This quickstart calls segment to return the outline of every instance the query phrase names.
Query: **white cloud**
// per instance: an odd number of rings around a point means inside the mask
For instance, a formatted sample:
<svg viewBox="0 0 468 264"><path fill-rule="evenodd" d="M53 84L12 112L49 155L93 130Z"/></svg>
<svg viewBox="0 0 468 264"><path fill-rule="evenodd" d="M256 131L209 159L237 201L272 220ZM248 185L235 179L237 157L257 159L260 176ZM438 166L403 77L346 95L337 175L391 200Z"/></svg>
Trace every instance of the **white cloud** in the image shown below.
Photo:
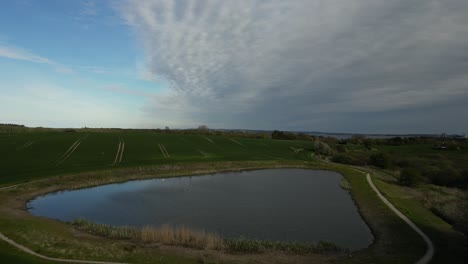
<svg viewBox="0 0 468 264"><path fill-rule="evenodd" d="M166 95L154 98L144 108L150 115L169 114L175 120L224 126L297 128L302 122L302 128L314 127L314 114L329 114L329 123L336 122L336 113L361 112L389 112L403 109L427 107L433 104L449 103L468 94L466 85L457 81L467 79L466 51L468 47L468 2L463 0L435 1L420 0L409 2L405 0L382 1L362 0L297 0L293 1L273 0L268 1L254 0L233 1L203 0L174 1L170 0L125 0L120 9L123 18L137 33L145 54L147 79L164 79L170 83L172 90ZM431 122L429 117L421 115L425 122Z"/></svg>
<svg viewBox="0 0 468 264"><path fill-rule="evenodd" d="M14 59L28 61L36 63L53 64L53 62L52 61L48 59L34 54L28 51L12 47L4 46L0 46L0 57L5 57L10 59Z"/></svg>
<svg viewBox="0 0 468 264"><path fill-rule="evenodd" d="M2 57L10 59L26 61L34 63L44 64L48 65L52 67L57 71L63 73L72 73L73 71L72 69L66 66L44 57L35 54L29 51L15 47L7 46L0 45L0 57Z"/></svg>

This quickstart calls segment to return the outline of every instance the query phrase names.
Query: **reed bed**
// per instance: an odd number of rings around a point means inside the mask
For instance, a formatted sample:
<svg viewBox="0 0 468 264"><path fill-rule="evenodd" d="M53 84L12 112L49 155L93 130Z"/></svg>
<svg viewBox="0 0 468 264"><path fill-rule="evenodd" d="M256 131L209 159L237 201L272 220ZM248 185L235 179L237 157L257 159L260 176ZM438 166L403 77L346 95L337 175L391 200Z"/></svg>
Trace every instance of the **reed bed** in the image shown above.
<svg viewBox="0 0 468 264"><path fill-rule="evenodd" d="M96 235L115 239L132 240L147 243L158 243L166 245L172 245L198 249L209 249L222 250L232 252L236 252L259 253L269 251L281 251L296 254L301 254L341 252L348 252L348 250L341 248L330 242L321 241L317 243L289 242L260 240L256 240L243 238L229 239L222 239L219 235L202 230L198 230L185 227L173 227L169 225L164 225L160 227L147 226L142 228L138 228L125 226L113 226L94 223L84 219L79 219L72 222L72 225L81 230Z"/></svg>
<svg viewBox="0 0 468 264"><path fill-rule="evenodd" d="M168 225L164 225L158 228L148 226L141 229L141 240L145 242L158 242L169 245L180 245L182 246L200 249L224 249L224 241L217 234L209 233L205 231L201 230L197 230L191 229L184 227L175 228Z"/></svg>

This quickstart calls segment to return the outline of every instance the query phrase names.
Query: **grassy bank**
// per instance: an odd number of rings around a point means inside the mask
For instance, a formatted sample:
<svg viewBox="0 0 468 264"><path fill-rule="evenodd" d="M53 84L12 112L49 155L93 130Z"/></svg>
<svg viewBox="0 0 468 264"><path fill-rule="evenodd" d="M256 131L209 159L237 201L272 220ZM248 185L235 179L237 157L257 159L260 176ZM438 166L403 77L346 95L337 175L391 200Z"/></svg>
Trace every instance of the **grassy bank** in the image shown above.
<svg viewBox="0 0 468 264"><path fill-rule="evenodd" d="M44 181L27 184L13 189L0 192L1 205L0 230L6 235L38 252L52 257L121 261L140 263L149 263L156 258L163 257L169 263L194 263L199 260L223 263L248 263L253 257L261 263L272 263L273 258L277 263L288 263L292 261L299 263L310 263L311 261L357 263L410 263L417 259L424 251L424 244L410 229L379 201L367 184L362 174L339 166L301 161L253 161L249 162L221 162L168 165L120 169L76 174L51 178ZM176 245L169 246L162 243L143 243L129 239L113 239L90 234L68 224L48 219L31 216L24 208L26 201L38 195L64 189L72 189L114 182L157 177L173 177L185 175L202 174L225 171L268 168L295 167L335 170L343 174L350 188L350 192L359 207L361 214L368 224L377 238L370 248L348 254L340 252L330 253L325 244L308 247L269 242L233 240L225 243L225 247L238 250L220 250L184 248ZM233 252L244 251L241 255ZM319 252L328 251L325 255Z"/></svg>

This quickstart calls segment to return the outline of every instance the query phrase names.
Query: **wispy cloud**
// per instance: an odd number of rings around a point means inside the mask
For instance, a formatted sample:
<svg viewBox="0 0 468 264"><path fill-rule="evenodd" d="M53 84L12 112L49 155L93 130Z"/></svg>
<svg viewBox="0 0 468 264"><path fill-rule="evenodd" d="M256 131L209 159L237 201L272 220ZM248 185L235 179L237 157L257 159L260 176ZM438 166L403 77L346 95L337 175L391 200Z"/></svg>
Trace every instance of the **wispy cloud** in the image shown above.
<svg viewBox="0 0 468 264"><path fill-rule="evenodd" d="M358 0L352 1L330 0L263 1L259 0L229 1L207 0L202 1L144 0L124 0L120 10L123 18L137 33L145 54L146 79L164 79L171 83L172 90L163 96L154 98L145 108L148 114L170 113L172 118L228 127L280 127L294 129L351 130L340 126L341 115L355 113L370 123L379 121L377 114L370 118L370 113L381 113L388 121L408 117L425 122L436 122L432 117L414 109L423 109L435 104L445 106L462 97L468 100L468 88L462 80L467 78L468 22L468 2L464 0L433 1L419 0L409 2L405 0L385 1ZM407 115L401 117L401 109L407 109ZM460 122L453 117L454 128Z"/></svg>
<svg viewBox="0 0 468 264"><path fill-rule="evenodd" d="M45 64L50 66L59 72L64 73L72 73L73 69L70 68L45 57L40 56L33 53L29 51L15 47L8 46L4 46L0 45L0 57L2 57L10 59L26 61L34 63Z"/></svg>
<svg viewBox="0 0 468 264"><path fill-rule="evenodd" d="M156 96L156 94L154 93L150 93L146 92L136 89L130 89L125 87L119 86L107 86L102 88L105 90L121 93L129 95L133 95L142 97L146 97L150 98Z"/></svg>
<svg viewBox="0 0 468 264"><path fill-rule="evenodd" d="M0 57L17 60L27 61L33 63L44 64L51 67L56 71L60 73L71 73L82 72L102 75L106 74L107 75L134 76L132 77L139 78L133 73L128 70L97 66L73 65L65 65L50 59L33 53L27 50L16 47L3 45L0 44Z"/></svg>
<svg viewBox="0 0 468 264"><path fill-rule="evenodd" d="M5 57L10 59L14 59L28 61L36 63L53 64L55 64L50 60L48 59L34 54L28 51L21 49L13 47L5 46L0 46L0 55L1 57Z"/></svg>

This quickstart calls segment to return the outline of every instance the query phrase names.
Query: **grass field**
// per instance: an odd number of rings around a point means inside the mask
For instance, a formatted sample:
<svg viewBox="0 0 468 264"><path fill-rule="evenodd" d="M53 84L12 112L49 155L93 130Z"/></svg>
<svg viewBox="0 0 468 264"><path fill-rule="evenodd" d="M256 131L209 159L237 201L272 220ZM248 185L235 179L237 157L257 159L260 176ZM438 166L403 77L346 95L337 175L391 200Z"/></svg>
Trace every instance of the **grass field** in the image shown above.
<svg viewBox="0 0 468 264"><path fill-rule="evenodd" d="M266 139L236 138L220 136L183 135L166 133L138 132L106 133L80 132L43 132L36 133L0 134L0 186L20 182L27 181L60 174L84 171L108 169L114 167L129 167L176 163L181 162L239 161L244 160L276 160L305 158L305 152L294 153L293 148L313 149L313 142L307 141L285 141ZM115 163L120 141L124 143L124 147L118 158L120 162ZM161 150L161 144L167 154ZM74 144L78 141L79 145Z"/></svg>
<svg viewBox="0 0 468 264"><path fill-rule="evenodd" d="M251 263L252 259L259 263L310 263L314 262L349 263L412 263L424 253L424 243L408 226L399 219L378 199L367 183L364 176L344 166L321 163L313 159L314 141L280 140L208 135L188 135L137 131L97 132L88 130L77 132L44 131L31 133L0 133L0 188L29 181L29 184L0 192L0 232L42 254L55 257L119 261L138 263L154 263L156 258L161 263ZM359 208L361 214L372 230L376 238L374 244L367 249L349 254L325 254L297 255L273 253L265 253L253 256L248 254L228 254L175 248L155 247L135 241L119 240L91 235L68 224L48 219L34 217L25 211L24 204L30 198L49 191L78 188L95 185L137 179L211 173L221 171L267 168L296 167L336 170L346 178L351 195ZM432 238L437 249L433 263L464 263L467 257L463 250L468 246L466 238L425 207L420 198L408 189L397 185L394 178L376 170L374 174L376 184L389 200L393 203ZM4 242L0 242L0 263L50 263L22 253ZM419 146L412 146L401 153L409 157L417 156ZM370 152L357 145L353 146L353 153ZM387 150L399 153L398 148Z"/></svg>

